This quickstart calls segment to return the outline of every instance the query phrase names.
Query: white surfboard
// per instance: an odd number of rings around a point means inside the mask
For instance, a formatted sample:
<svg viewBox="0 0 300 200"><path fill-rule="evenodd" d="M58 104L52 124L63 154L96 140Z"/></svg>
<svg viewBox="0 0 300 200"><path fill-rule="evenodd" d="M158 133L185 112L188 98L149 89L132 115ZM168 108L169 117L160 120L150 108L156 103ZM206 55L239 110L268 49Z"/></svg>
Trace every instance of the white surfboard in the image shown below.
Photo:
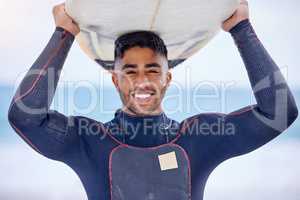
<svg viewBox="0 0 300 200"><path fill-rule="evenodd" d="M118 36L131 31L142 30L150 30L156 32L164 41L167 47L170 64L172 68L198 51L211 39L215 36L220 29L222 22L233 14L238 5L239 0L66 0L66 12L79 24L81 31L76 38L83 51L91 58L99 63L104 69L109 69L113 66L114 54L114 42Z"/></svg>

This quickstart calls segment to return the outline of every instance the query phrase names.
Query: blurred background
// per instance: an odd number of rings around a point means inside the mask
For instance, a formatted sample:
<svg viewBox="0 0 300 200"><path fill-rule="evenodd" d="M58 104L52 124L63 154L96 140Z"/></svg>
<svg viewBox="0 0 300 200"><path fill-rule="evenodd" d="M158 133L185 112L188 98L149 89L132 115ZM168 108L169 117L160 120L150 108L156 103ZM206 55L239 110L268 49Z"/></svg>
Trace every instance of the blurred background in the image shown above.
<svg viewBox="0 0 300 200"><path fill-rule="evenodd" d="M10 127L7 120L7 113L8 107L17 85L48 42L55 28L52 16L52 6L63 1L49 0L29 0L25 1L9 0L0 0L0 17L1 21L0 32L0 139L0 200L9 200L40 199L49 200L60 200L70 198L74 200L87 199L83 188L76 174L65 164L47 159L32 150ZM228 33L220 32L206 47L180 66L173 70L173 83L165 98L164 105L165 111L170 117L180 121L190 116L204 112L222 112L227 113L255 102L244 66L232 39ZM292 126L277 138L261 148L246 155L231 159L221 164L211 175L206 187L204 200L224 199L262 200L268 198L275 200L300 200L300 117ZM57 110L67 115L83 115L104 122L112 118L115 110L121 106L116 90L112 87L110 75L103 70L83 53L75 41L63 70L52 108ZM249 0L252 23L260 39L281 69L300 107L300 81L299 41L300 0L289 0L283 1L277 0L269 1Z"/></svg>

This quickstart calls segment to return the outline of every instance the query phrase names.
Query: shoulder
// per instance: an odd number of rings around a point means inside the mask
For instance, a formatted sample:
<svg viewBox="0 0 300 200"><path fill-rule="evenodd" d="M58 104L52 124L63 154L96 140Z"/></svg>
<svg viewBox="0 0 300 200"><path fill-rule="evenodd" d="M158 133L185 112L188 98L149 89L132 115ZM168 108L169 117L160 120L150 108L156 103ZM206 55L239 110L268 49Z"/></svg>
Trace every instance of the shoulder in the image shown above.
<svg viewBox="0 0 300 200"><path fill-rule="evenodd" d="M71 116L69 120L69 128L71 128L76 129L77 133L81 136L101 136L106 133L106 128L104 124L104 123L101 122L91 118L83 116Z"/></svg>
<svg viewBox="0 0 300 200"><path fill-rule="evenodd" d="M180 123L180 136L176 142L178 144L190 150L199 152L204 151L208 151L215 147L216 145L221 139L224 134L224 128L223 119L226 114L222 113L202 113L187 118Z"/></svg>
<svg viewBox="0 0 300 200"><path fill-rule="evenodd" d="M212 113L203 113L192 116L183 120L180 124L180 128L183 129L187 128L188 127L197 126L202 125L200 126L205 126L205 124L210 125L208 124L213 124L219 121L221 121L225 118L226 114L222 113L214 112L210 112Z"/></svg>
<svg viewBox="0 0 300 200"><path fill-rule="evenodd" d="M195 115L191 117L187 118L180 123L180 127L179 128L180 132L183 137L181 138L188 138L190 139L191 137L195 139L198 138L204 139L213 138L219 138L215 136L217 136L231 134L231 131L234 131L225 120L226 114L222 113L218 113L217 112L213 113L203 113Z"/></svg>

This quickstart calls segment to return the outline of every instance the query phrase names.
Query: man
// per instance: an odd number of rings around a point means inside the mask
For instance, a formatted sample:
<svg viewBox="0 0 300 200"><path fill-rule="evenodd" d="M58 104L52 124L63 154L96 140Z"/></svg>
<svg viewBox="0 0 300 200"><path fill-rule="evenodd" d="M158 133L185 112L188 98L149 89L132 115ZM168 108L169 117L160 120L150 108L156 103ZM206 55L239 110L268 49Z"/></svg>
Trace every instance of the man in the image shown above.
<svg viewBox="0 0 300 200"><path fill-rule="evenodd" d="M150 200L199 200L203 198L204 187L210 173L224 160L253 151L273 139L289 127L297 119L298 111L293 96L279 69L256 36L249 20L247 2L243 1L233 16L224 22L223 29L231 34L239 50L245 65L257 103L227 114L221 113L203 113L187 119L180 123L167 117L162 109L161 104L165 92L171 81L171 74L168 67L166 47L161 39L152 32L142 31L125 34L116 40L115 57L115 65L112 74L112 80L120 95L123 105L122 109L116 111L114 119L106 123L102 123L95 120L80 116L65 116L57 111L49 110L62 67L74 39L75 35L79 33L79 28L64 11L64 4L54 7L54 16L57 27L50 41L21 83L13 99L9 112L9 121L14 130L35 150L48 158L64 162L72 168L79 176L90 200L140 200L145 199Z"/></svg>

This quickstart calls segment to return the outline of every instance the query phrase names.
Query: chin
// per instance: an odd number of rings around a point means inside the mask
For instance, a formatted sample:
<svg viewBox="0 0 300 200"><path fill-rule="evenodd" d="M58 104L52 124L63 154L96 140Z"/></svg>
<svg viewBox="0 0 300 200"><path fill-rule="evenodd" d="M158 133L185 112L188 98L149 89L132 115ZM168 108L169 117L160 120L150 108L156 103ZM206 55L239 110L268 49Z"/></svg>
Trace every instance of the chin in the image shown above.
<svg viewBox="0 0 300 200"><path fill-rule="evenodd" d="M137 115L153 115L158 114L158 110L159 110L157 106L142 106L138 105L140 106L134 106L128 109L129 110L133 113Z"/></svg>

